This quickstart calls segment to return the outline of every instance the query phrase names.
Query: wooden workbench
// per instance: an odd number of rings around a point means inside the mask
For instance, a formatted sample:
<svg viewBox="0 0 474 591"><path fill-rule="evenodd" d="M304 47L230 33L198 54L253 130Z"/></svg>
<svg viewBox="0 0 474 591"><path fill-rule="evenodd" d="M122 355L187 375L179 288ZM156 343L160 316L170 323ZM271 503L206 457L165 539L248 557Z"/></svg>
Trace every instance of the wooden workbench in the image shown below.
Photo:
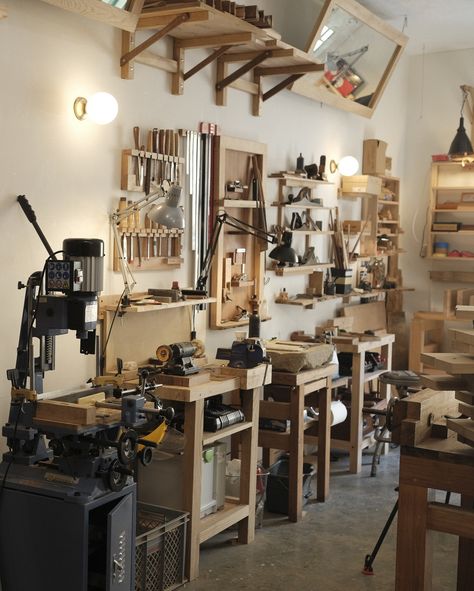
<svg viewBox="0 0 474 591"><path fill-rule="evenodd" d="M259 445L264 448L264 463L268 464L268 449L279 449L289 452L289 500L288 515L290 520L295 522L301 519L302 515L304 437L305 428L311 426L312 422L305 423L304 418L305 399L308 394L317 393L319 410L318 432L319 436L317 468L317 499L322 502L327 498L329 491L330 451L330 427L331 379L337 369L336 365L332 364L322 368L295 373L273 372L272 384L291 387L289 402L260 401L260 417L267 418L290 420L290 431L283 433L259 429Z"/></svg>
<svg viewBox="0 0 474 591"><path fill-rule="evenodd" d="M187 528L187 540L185 572L189 580L195 579L199 573L199 552L200 544L238 522L238 541L247 544L254 540L255 520L257 445L259 402L260 394L264 381L271 378L271 366L260 366L252 370L235 370L235 377L218 373L209 375L211 380L188 387L168 385L159 388L159 394L162 399L184 402L185 411L184 434L185 438L184 457L185 483L184 510L189 512L189 522ZM240 436L241 469L240 484L240 498L238 502L227 500L223 509L204 518L200 518L201 496L201 484L202 446L226 437ZM245 422L236 424L215 433L203 432L204 404L206 399L219 394L233 393L240 390ZM227 372L233 371L228 367Z"/></svg>
<svg viewBox="0 0 474 591"><path fill-rule="evenodd" d="M364 403L364 388L365 384L378 378L381 374L392 369L392 347L396 336L392 334L386 334L369 341L360 341L355 344L337 344L337 351L353 354L352 369L352 374L350 378L351 390L351 413L350 440L349 444L345 441L332 441L332 446L350 450L350 473L360 473L362 465L362 450L370 444L363 437L363 420L362 411ZM365 373L365 352L380 351L383 359L385 359L385 369ZM381 382L380 387L380 394L382 398L388 399L390 395L389 387Z"/></svg>

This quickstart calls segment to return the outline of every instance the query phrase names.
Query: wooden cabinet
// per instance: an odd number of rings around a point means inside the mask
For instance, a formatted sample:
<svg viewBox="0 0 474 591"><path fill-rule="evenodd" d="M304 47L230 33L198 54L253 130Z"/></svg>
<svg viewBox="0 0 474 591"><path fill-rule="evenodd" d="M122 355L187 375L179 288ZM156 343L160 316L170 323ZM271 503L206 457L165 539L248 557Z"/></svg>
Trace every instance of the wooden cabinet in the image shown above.
<svg viewBox="0 0 474 591"><path fill-rule="evenodd" d="M427 245L427 259L460 263L467 262L472 264L474 255L474 249L472 245L474 234L474 169L471 165L465 166L460 162L438 162L432 164L431 179L431 191L428 216L427 232L428 236Z"/></svg>
<svg viewBox="0 0 474 591"><path fill-rule="evenodd" d="M255 299L262 303L265 266L265 254L268 244L250 233L236 229L230 225L224 223L218 240L212 267L211 286L211 295L217 299L216 304L211 306L210 325L211 329L223 329L248 325L248 318L243 311L250 311L250 299ZM266 176L266 144L222 136L217 136L214 157L213 200L215 214L224 212L230 216L265 231L264 190L263 180ZM265 320L265 314L261 312L261 317Z"/></svg>

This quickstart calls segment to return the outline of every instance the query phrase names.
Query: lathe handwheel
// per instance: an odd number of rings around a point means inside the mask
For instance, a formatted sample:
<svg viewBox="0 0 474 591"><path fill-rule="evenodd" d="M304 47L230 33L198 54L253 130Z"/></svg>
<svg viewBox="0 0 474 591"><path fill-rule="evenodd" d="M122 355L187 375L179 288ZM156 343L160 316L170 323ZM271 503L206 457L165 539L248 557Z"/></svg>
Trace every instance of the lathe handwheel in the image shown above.
<svg viewBox="0 0 474 591"><path fill-rule="evenodd" d="M134 430L129 430L124 433L120 436L118 443L118 456L120 461L122 465L127 465L131 463L136 460L137 454L137 443L138 435Z"/></svg>
<svg viewBox="0 0 474 591"><path fill-rule="evenodd" d="M146 466L150 465L153 459L153 451L151 447L145 447L139 454L139 458L142 465L146 467Z"/></svg>
<svg viewBox="0 0 474 591"><path fill-rule="evenodd" d="M127 483L127 474L123 473L120 464L119 460L114 460L111 464L109 469L108 476L108 483L112 491L117 492L121 491Z"/></svg>

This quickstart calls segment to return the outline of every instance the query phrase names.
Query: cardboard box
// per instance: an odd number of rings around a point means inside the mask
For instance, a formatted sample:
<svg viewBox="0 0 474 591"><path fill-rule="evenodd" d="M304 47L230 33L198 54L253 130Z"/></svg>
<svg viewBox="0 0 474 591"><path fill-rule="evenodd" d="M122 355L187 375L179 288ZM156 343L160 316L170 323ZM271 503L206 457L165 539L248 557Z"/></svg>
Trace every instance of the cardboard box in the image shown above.
<svg viewBox="0 0 474 591"><path fill-rule="evenodd" d="M384 175L386 170L386 157L387 143L381 140L375 139L369 139L363 141L363 157L362 170L363 174L372 175Z"/></svg>
<svg viewBox="0 0 474 591"><path fill-rule="evenodd" d="M374 176L364 175L354 175L356 176L342 178L342 193L359 193L364 194L379 195L382 190L382 179Z"/></svg>

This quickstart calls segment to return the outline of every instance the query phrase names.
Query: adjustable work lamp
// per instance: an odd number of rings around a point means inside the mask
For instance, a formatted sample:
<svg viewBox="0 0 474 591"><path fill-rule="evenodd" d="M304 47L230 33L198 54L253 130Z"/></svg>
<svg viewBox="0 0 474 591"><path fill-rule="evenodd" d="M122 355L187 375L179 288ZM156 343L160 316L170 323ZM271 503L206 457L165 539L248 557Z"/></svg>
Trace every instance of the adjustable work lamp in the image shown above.
<svg viewBox="0 0 474 591"><path fill-rule="evenodd" d="M173 228L184 229L185 225L184 220L184 214L182 209L179 205L182 191L182 187L173 184L167 193L161 186L157 191L146 196L122 210L118 210L111 214L110 221L118 254L120 267L124 284L124 296L126 298L131 293L136 284L135 280L123 251L118 231L119 223L133 213L138 212L162 197L165 197L165 201L153 207L148 214L151 221L168 228Z"/></svg>

